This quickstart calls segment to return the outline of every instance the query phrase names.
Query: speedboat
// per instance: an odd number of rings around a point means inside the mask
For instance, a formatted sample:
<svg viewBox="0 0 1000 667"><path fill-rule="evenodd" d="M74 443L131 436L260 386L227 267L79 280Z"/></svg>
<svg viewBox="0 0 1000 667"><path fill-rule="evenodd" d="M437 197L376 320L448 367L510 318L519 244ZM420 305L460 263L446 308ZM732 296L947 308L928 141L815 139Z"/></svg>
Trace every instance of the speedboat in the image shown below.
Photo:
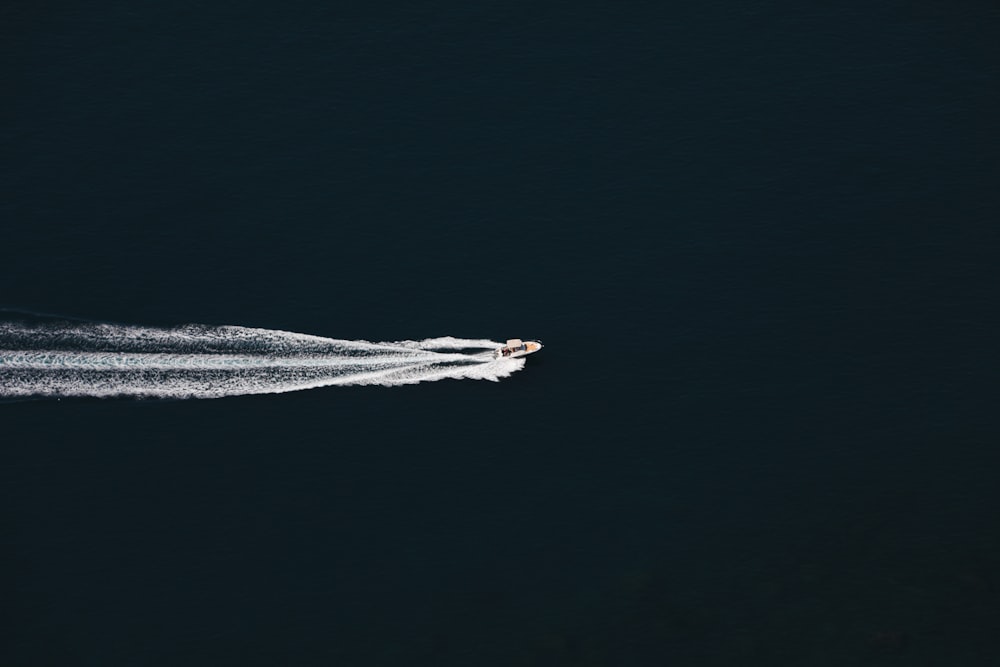
<svg viewBox="0 0 1000 667"><path fill-rule="evenodd" d="M513 358L525 356L538 351L543 347L541 343L537 341L523 341L520 339L508 339L505 345L499 348L494 352L494 356L498 358Z"/></svg>

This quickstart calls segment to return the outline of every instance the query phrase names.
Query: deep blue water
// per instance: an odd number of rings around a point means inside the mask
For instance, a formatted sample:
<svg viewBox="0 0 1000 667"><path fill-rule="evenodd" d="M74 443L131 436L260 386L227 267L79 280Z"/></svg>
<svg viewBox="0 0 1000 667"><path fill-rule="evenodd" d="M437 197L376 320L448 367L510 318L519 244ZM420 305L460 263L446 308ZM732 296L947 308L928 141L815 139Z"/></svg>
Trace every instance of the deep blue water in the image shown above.
<svg viewBox="0 0 1000 667"><path fill-rule="evenodd" d="M1000 658L1000 511L996 360L1000 189L1000 15L986 3L727 3L627 8L618 3L354 8L243 3L104 3L95 6L0 9L0 222L0 306L153 326L192 322L276 328L344 339L393 340L442 336L539 338L547 344L525 370L499 383L451 381L398 388L334 388L282 395L179 402L68 400L0 404L0 665L711 665L996 664Z"/></svg>

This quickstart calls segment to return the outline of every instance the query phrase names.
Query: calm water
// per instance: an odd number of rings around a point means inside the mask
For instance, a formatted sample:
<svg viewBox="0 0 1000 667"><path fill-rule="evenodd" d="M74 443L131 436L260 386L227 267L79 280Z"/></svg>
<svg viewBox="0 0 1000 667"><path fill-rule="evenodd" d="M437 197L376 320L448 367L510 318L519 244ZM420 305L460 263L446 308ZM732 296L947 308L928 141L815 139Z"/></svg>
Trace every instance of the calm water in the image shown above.
<svg viewBox="0 0 1000 667"><path fill-rule="evenodd" d="M400 387L349 387L205 401L45 400L0 404L0 608L7 615L0 663L14 665L844 665L996 664L1000 656L1000 558L996 336L1000 15L982 3L861 3L805 9L798 3L725 3L629 11L617 3L357 10L237 3L172 3L159 7L111 1L82 9L0 9L0 77L8 94L0 108L1 306L150 326L192 322L281 329L341 339L538 338L547 348L500 383L464 380Z"/></svg>

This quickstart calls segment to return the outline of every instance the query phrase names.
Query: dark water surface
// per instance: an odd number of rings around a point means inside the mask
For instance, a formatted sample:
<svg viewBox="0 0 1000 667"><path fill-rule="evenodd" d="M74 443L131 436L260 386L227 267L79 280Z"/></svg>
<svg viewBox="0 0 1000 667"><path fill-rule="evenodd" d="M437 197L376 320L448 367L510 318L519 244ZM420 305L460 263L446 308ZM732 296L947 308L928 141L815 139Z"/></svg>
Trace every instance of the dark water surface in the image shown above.
<svg viewBox="0 0 1000 667"><path fill-rule="evenodd" d="M4 613L0 665L992 665L1000 662L1000 514L996 352L1000 191L1000 15L986 3L702 3L695 8L594 3L412 5L346 11L334 5L104 2L92 6L0 9L0 138L0 305L144 325L237 324L347 339L538 338L547 344L522 372L500 382L451 381L396 388L362 387L204 401L61 400L0 404L0 608Z"/></svg>

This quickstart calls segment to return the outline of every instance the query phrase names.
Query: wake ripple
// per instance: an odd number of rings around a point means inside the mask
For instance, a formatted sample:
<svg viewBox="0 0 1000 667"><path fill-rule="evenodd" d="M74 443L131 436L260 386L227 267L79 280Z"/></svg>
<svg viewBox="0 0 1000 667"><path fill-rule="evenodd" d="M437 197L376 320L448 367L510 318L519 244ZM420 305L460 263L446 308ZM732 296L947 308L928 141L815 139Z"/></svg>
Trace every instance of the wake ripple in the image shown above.
<svg viewBox="0 0 1000 667"><path fill-rule="evenodd" d="M288 392L335 385L369 385L394 386L446 379L475 379L497 381L523 368L525 359L494 358L491 352L502 344L491 340L444 337L415 341L377 342L340 340L282 331L231 326L183 325L172 329L56 320L0 322L0 398L79 396L102 397L213 398L238 395Z"/></svg>

